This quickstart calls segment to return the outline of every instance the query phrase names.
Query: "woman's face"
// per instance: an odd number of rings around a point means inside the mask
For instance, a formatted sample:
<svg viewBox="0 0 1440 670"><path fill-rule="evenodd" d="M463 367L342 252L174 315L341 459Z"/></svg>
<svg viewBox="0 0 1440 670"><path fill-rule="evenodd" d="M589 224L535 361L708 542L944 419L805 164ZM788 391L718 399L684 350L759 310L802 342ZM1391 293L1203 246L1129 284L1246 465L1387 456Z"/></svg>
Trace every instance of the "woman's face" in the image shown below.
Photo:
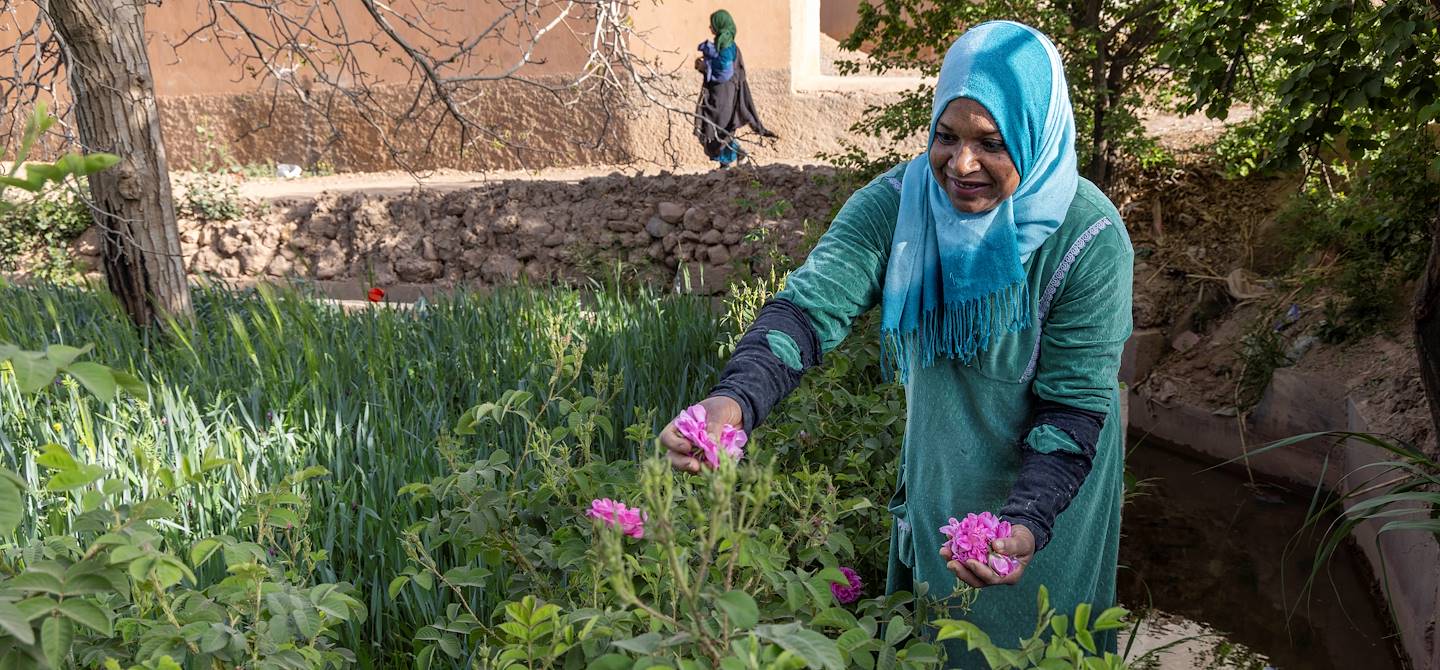
<svg viewBox="0 0 1440 670"><path fill-rule="evenodd" d="M1020 176L1006 148L1005 143L993 118L981 104L968 98L955 98L946 108L937 121L933 142L929 150L930 163L936 180L942 187L955 209L965 213L981 213L993 209L1015 192L1020 182Z"/></svg>

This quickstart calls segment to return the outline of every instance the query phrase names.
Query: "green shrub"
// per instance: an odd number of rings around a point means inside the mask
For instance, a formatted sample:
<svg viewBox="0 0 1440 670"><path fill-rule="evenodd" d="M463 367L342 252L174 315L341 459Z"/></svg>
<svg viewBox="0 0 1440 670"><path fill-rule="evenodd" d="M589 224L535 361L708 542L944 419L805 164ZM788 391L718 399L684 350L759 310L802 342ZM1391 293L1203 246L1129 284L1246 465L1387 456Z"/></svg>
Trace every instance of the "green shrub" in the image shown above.
<svg viewBox="0 0 1440 670"><path fill-rule="evenodd" d="M185 184L185 193L181 211L195 218L206 221L227 221L237 219L243 216L245 212L243 204L240 199L238 187L229 177L221 174L204 173L191 178Z"/></svg>
<svg viewBox="0 0 1440 670"><path fill-rule="evenodd" d="M94 223L88 204L82 198L63 189L6 212L0 212L0 270L15 271L19 269L21 259L26 260L26 268L40 278L52 281L61 281L75 276L76 270L69 248L70 243Z"/></svg>
<svg viewBox="0 0 1440 670"><path fill-rule="evenodd" d="M118 162L118 156L102 153L87 154L71 153L52 163L28 162L32 148L56 121L40 101L27 119L9 166L0 177L0 271L13 271L21 257L28 257L35 265L34 270L44 279L63 279L73 274L73 266L65 249L71 239L83 232L90 222L90 215L84 203L74 190L65 190L71 179L85 177L103 170ZM26 195L19 199L12 198L6 192L14 187ZM23 168L25 177L18 176Z"/></svg>
<svg viewBox="0 0 1440 670"><path fill-rule="evenodd" d="M1327 309L1327 334L1334 340L1350 339L1371 332L1401 315L1406 301L1401 289L1421 273L1429 250L1430 228L1440 210L1440 184L1430 166L1436 144L1425 130L1396 133L1388 138L1372 162L1338 166L1333 173L1317 171L1309 177L1303 191L1278 215L1276 227L1283 232L1288 250L1298 261L1297 271L1309 268L1321 255L1337 258L1332 278L1340 299Z"/></svg>

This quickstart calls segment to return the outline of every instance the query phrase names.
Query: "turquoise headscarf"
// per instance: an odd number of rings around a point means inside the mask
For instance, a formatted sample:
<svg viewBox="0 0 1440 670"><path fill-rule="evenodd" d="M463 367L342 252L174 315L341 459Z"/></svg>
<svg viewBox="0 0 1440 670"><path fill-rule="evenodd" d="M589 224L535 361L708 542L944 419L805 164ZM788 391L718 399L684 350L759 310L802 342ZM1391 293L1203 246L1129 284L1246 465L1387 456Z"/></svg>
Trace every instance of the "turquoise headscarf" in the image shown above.
<svg viewBox="0 0 1440 670"><path fill-rule="evenodd" d="M968 364L989 345L992 335L1023 330L1031 325L1031 310L1023 263L1064 220L1078 184L1074 139L1074 119L1061 60L1052 42L1034 28L1006 20L979 24L958 38L946 55L937 81L929 137L933 144L936 122L951 101L964 96L981 104L993 117L1021 179L1017 190L996 208L980 214L957 212L932 173L927 152L913 159L904 170L899 214L883 289L882 340L886 364L906 383L913 365L931 366L938 355Z"/></svg>

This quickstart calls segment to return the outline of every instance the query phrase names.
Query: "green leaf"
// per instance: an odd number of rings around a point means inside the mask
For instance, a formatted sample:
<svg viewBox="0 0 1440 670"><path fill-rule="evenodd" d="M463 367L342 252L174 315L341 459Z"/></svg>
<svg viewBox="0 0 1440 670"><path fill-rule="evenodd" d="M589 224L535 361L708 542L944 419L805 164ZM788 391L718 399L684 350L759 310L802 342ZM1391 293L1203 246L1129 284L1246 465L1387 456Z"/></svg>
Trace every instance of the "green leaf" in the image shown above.
<svg viewBox="0 0 1440 670"><path fill-rule="evenodd" d="M1124 618L1128 615L1128 611L1122 607L1111 607L1102 612L1099 617L1095 620L1093 628L1096 631L1103 631L1116 629L1124 627Z"/></svg>
<svg viewBox="0 0 1440 670"><path fill-rule="evenodd" d="M117 385L114 375L108 367L92 362L80 362L65 366L65 372L76 378L82 385L104 403L108 403L112 401L116 393Z"/></svg>
<svg viewBox="0 0 1440 670"><path fill-rule="evenodd" d="M46 489L55 492L69 491L82 488L105 477L106 471L102 467L90 464L84 464L72 469L58 472L47 481Z"/></svg>
<svg viewBox="0 0 1440 670"><path fill-rule="evenodd" d="M387 591L388 595L392 600L396 598L401 590L411 579L405 575L401 575L392 579L389 584Z"/></svg>
<svg viewBox="0 0 1440 670"><path fill-rule="evenodd" d="M148 386L139 378L127 372L116 370L111 371L115 382L124 390L128 393L142 398L146 396L148 391Z"/></svg>
<svg viewBox="0 0 1440 670"><path fill-rule="evenodd" d="M894 670L897 666L897 653L895 648L891 646L884 646L878 655L875 667L876 670Z"/></svg>
<svg viewBox="0 0 1440 670"><path fill-rule="evenodd" d="M943 641L951 639L965 639L971 649L988 646L992 646L989 636L972 623L967 621L941 620L932 623L941 629L934 640Z"/></svg>
<svg viewBox="0 0 1440 670"><path fill-rule="evenodd" d="M0 477L0 537L8 536L17 529L22 519L23 496L21 487L9 478Z"/></svg>
<svg viewBox="0 0 1440 670"><path fill-rule="evenodd" d="M7 632L23 645L31 645L34 641L34 635L28 619L11 601L0 601L0 628Z"/></svg>
<svg viewBox="0 0 1440 670"><path fill-rule="evenodd" d="M34 596L21 601L15 604L16 609L20 611L27 621L33 622L42 617L52 614L58 608L58 603L47 596Z"/></svg>
<svg viewBox="0 0 1440 670"><path fill-rule="evenodd" d="M69 654L73 641L73 625L69 619L52 616L44 620L41 629L41 641L44 655L52 668L61 668Z"/></svg>
<svg viewBox="0 0 1440 670"><path fill-rule="evenodd" d="M845 651L850 652L873 639L869 632L862 628L856 627L847 630L838 637L837 641L837 645Z"/></svg>
<svg viewBox="0 0 1440 670"><path fill-rule="evenodd" d="M115 155L107 153L91 153L81 157L80 164L76 172L76 176L87 176L104 170L116 164L120 161L119 157Z"/></svg>
<svg viewBox="0 0 1440 670"><path fill-rule="evenodd" d="M739 590L732 590L722 595L715 600L715 604L724 612L733 628L741 630L747 630L754 627L759 621L759 611L755 600L748 594Z"/></svg>
<svg viewBox="0 0 1440 670"><path fill-rule="evenodd" d="M78 348L61 344L51 344L46 349L46 357L48 358L59 367L64 367L69 365L76 361L79 357L89 351L94 346L89 344L82 348Z"/></svg>
<svg viewBox="0 0 1440 670"><path fill-rule="evenodd" d="M445 572L445 580L455 586L481 588L489 586L488 579L491 575L490 571L484 568L476 567L457 567Z"/></svg>
<svg viewBox="0 0 1440 670"><path fill-rule="evenodd" d="M63 614L76 622L86 626L107 637L113 635L113 627L110 617L99 607L88 600L73 598L68 598L60 603L59 609Z"/></svg>
<svg viewBox="0 0 1440 670"><path fill-rule="evenodd" d="M78 464L66 449L58 444L50 443L42 447L41 453L35 457L36 464L48 468L58 470L67 470L77 468Z"/></svg>
<svg viewBox="0 0 1440 670"><path fill-rule="evenodd" d="M313 640L323 630L318 613L307 603L291 610L291 617L295 624L296 628L306 640Z"/></svg>
<svg viewBox="0 0 1440 670"><path fill-rule="evenodd" d="M810 622L811 626L833 628L847 632L858 627L859 623L853 614L844 608L836 607L830 607L816 615Z"/></svg>
<svg viewBox="0 0 1440 670"><path fill-rule="evenodd" d="M836 642L819 633L802 627L798 622L781 625L764 625L756 627L755 632L759 637L775 644L801 658L811 668L822 668L826 670L844 670L844 661Z"/></svg>
<svg viewBox="0 0 1440 670"><path fill-rule="evenodd" d="M644 655L651 654L660 648L663 638L659 633L651 632L634 637L622 640L612 642L612 645L626 651Z"/></svg>
<svg viewBox="0 0 1440 670"><path fill-rule="evenodd" d="M885 633L885 640L888 645L897 646L913 631L912 627L908 625L899 616L895 616L886 624Z"/></svg>
<svg viewBox="0 0 1440 670"><path fill-rule="evenodd" d="M216 623L211 625L200 638L200 649L202 653L213 654L225 648L229 643L229 634L224 625Z"/></svg>
<svg viewBox="0 0 1440 670"><path fill-rule="evenodd" d="M0 175L0 185L19 188L28 192L36 192L40 189L26 180L8 176Z"/></svg>
<svg viewBox="0 0 1440 670"><path fill-rule="evenodd" d="M602 656L590 662L587 667L587 670L629 670L632 666L634 662L630 658L620 654L610 653Z"/></svg>
<svg viewBox="0 0 1440 670"><path fill-rule="evenodd" d="M903 659L908 662L913 663L919 662L938 663L940 659L937 648L933 645L926 642L914 641L907 645L903 653Z"/></svg>
<svg viewBox="0 0 1440 670"><path fill-rule="evenodd" d="M190 554L190 560L191 564L194 568L198 568L222 548L222 542L216 538L207 538L196 543L191 547Z"/></svg>
<svg viewBox="0 0 1440 670"><path fill-rule="evenodd" d="M1076 606L1074 620L1074 625L1077 630L1090 630L1089 625L1090 616L1092 611L1092 605L1089 603L1080 603Z"/></svg>
<svg viewBox="0 0 1440 670"><path fill-rule="evenodd" d="M42 592L57 595L65 595L62 582L58 577L47 573L34 570L30 570L11 579L3 584L7 589L36 592Z"/></svg>
<svg viewBox="0 0 1440 670"><path fill-rule="evenodd" d="M459 641L455 636L446 634L440 637L437 641L440 648L444 653L453 658L457 658L461 655L462 649Z"/></svg>
<svg viewBox="0 0 1440 670"><path fill-rule="evenodd" d="M52 382L58 372L57 366L47 358L27 356L23 354L10 359L14 372L17 385L22 393L32 394L38 392Z"/></svg>

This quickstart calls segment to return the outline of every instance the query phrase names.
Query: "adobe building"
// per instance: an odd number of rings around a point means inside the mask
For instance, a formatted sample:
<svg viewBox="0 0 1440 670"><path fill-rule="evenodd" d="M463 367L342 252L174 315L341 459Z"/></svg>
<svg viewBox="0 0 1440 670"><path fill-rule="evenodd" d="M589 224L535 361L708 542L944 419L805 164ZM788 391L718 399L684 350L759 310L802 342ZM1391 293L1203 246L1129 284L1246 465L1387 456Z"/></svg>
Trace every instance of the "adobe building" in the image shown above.
<svg viewBox="0 0 1440 670"><path fill-rule="evenodd" d="M217 18L221 29L232 23L204 0L178 0L147 8L147 41L170 167L177 170L233 165L288 163L344 171L449 168L467 170L534 168L637 162L658 166L703 165L707 161L693 137L691 118L702 79L692 66L698 43L709 38L708 15L719 8L730 11L738 26L737 36L760 117L781 139L747 147L762 161L813 161L820 152L840 152L842 137L874 149L847 129L867 107L894 99L896 92L916 86L921 80L905 76L837 76L832 63L840 54L835 44L854 28L859 0L669 0L637 2L630 14L632 50L654 63L660 76L642 92L633 85L626 97L604 99L566 87L587 69L588 48L560 23L538 40L526 59L514 45L487 38L456 73L485 77L513 66L530 81L476 81L461 103L478 125L463 132L459 124L444 118L433 101L400 127L394 121L409 112L423 78L359 3L326 3L327 20L274 27L258 14L239 17L264 31L261 43L283 29L314 37L343 22L351 37L372 43L353 49L349 63L327 63L324 48L313 53L314 62L288 55L269 64L238 58L240 33L217 37L214 30L195 32ZM448 41L468 39L490 28L505 7L499 0L447 0L427 14ZM330 81L362 83L365 99L356 102L354 89L328 85L314 68L325 68Z"/></svg>

